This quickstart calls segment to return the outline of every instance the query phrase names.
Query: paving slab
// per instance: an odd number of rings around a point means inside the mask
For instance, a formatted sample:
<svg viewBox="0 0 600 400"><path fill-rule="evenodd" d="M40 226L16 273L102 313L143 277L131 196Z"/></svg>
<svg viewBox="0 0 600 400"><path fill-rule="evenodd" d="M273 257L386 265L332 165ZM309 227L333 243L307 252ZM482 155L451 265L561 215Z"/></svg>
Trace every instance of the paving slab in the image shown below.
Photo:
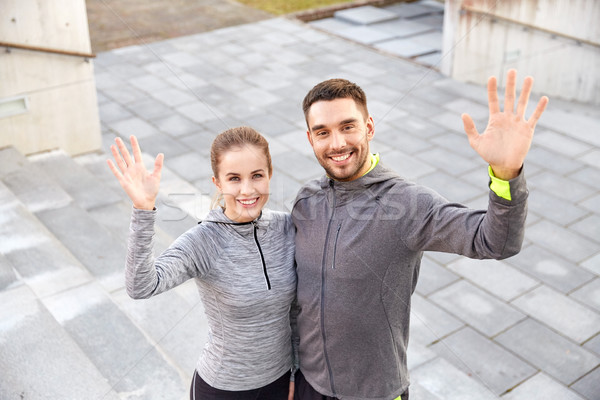
<svg viewBox="0 0 600 400"><path fill-rule="evenodd" d="M534 375L538 371L536 369L501 346L476 332L469 327L465 327L431 346L432 350L468 375L473 377L489 388L497 395L501 395L516 385Z"/></svg>
<svg viewBox="0 0 600 400"><path fill-rule="evenodd" d="M416 43L410 38L402 38L400 39L393 39L375 43L375 47L388 53L407 58L422 56L437 51L437 46L434 47L427 45Z"/></svg>
<svg viewBox="0 0 600 400"><path fill-rule="evenodd" d="M334 12L334 17L354 24L363 25L374 24L374 23L386 21L398 18L398 14L394 12L372 6L364 6L360 7L356 7Z"/></svg>
<svg viewBox="0 0 600 400"><path fill-rule="evenodd" d="M592 281L586 284L579 289L571 293L570 297L575 299L589 307L594 309L598 312L600 312L600 278L597 278Z"/></svg>
<svg viewBox="0 0 600 400"><path fill-rule="evenodd" d="M525 314L486 292L463 280L461 280L437 292L430 296L431 300L444 309L484 334L488 336L492 336L497 334L525 318Z"/></svg>
<svg viewBox="0 0 600 400"><path fill-rule="evenodd" d="M417 394L413 393L411 385L411 398L421 399L419 392L423 388L427 396L424 398L439 399L484 400L498 399L491 389L471 378L442 358L437 358L427 363L422 365L411 372L411 379L412 385L418 386Z"/></svg>
<svg viewBox="0 0 600 400"><path fill-rule="evenodd" d="M552 130L542 128L536 131L534 140L537 146L541 146L549 150L559 152L559 153L569 157L576 157L592 150L593 146L587 143L579 141L563 134L558 133Z"/></svg>
<svg viewBox="0 0 600 400"><path fill-rule="evenodd" d="M551 194L546 193L542 191L537 191L530 194L528 201L529 211L543 217L548 220L562 226L566 226L588 215L589 211L582 207L577 206L572 200L568 200L562 199Z"/></svg>
<svg viewBox="0 0 600 400"><path fill-rule="evenodd" d="M600 368L596 368L595 370L591 372L575 383L571 387L572 389L581 394L587 399L591 399L598 398L600 391Z"/></svg>
<svg viewBox="0 0 600 400"><path fill-rule="evenodd" d="M74 160L61 150L57 150L29 157L30 161L41 168L57 182L73 199L78 204L85 209L90 209L96 207L118 202L122 198L109 187L98 181L96 177L84 168L77 164Z"/></svg>
<svg viewBox="0 0 600 400"><path fill-rule="evenodd" d="M564 293L568 293L594 278L593 274L571 262L564 259L534 244L523 248L520 253L515 256L508 259L505 262L515 266L525 273L530 275L559 291Z"/></svg>
<svg viewBox="0 0 600 400"><path fill-rule="evenodd" d="M435 12L439 12L440 10L439 6L434 4L418 1L420 2L402 2L384 7L384 9L391 11L399 16L403 18L415 18L430 14Z"/></svg>
<svg viewBox="0 0 600 400"><path fill-rule="evenodd" d="M509 301L517 297L539 285L539 281L533 279L525 274L501 261L493 260L475 260L464 257L448 265L448 269L467 279L476 285L503 300Z"/></svg>
<svg viewBox="0 0 600 400"><path fill-rule="evenodd" d="M557 398L568 400L585 400L585 399L572 390L543 373L538 373L537 375L529 379L514 389L509 393L501 397L504 400L523 400Z"/></svg>
<svg viewBox="0 0 600 400"><path fill-rule="evenodd" d="M583 261L599 252L600 252L600 245L574 232L547 220L541 220L541 221L528 227L524 234L527 239L552 252L556 252L561 256L572 262L577 263Z"/></svg>
<svg viewBox="0 0 600 400"><path fill-rule="evenodd" d="M419 277L416 289L416 292L424 296L426 296L460 279L458 276L451 271L432 259L426 254L422 259L420 269Z"/></svg>
<svg viewBox="0 0 600 400"><path fill-rule="evenodd" d="M512 304L519 309L576 342L581 343L600 332L600 314L592 309L560 293L545 286L541 286L513 301Z"/></svg>
<svg viewBox="0 0 600 400"><path fill-rule="evenodd" d="M18 284L19 282L18 278L12 265L9 260L5 258L3 254L0 253L0 291L10 288Z"/></svg>
<svg viewBox="0 0 600 400"><path fill-rule="evenodd" d="M170 291L155 297L143 300L132 300L123 289L112 294L112 298L127 315L158 347L186 378L188 382L191 381L196 364L203 348L208 338L208 327L202 304L198 295L196 286L194 281L185 282L185 286L191 286L192 291L196 291L195 303L190 303L175 290Z"/></svg>
<svg viewBox="0 0 600 400"><path fill-rule="evenodd" d="M595 368L600 361L598 356L580 347L576 343L553 331L544 325L528 317L527 319L497 336L494 340L528 362L564 384L569 385Z"/></svg>
<svg viewBox="0 0 600 400"><path fill-rule="evenodd" d="M374 23L369 26L376 30L389 33L395 38L403 38L421 34L432 31L434 29L429 25L415 21L404 19L395 19L389 21Z"/></svg>
<svg viewBox="0 0 600 400"><path fill-rule="evenodd" d="M413 295L412 299L410 336L412 341L428 345L439 340L464 326L464 323L430 301L418 295Z"/></svg>

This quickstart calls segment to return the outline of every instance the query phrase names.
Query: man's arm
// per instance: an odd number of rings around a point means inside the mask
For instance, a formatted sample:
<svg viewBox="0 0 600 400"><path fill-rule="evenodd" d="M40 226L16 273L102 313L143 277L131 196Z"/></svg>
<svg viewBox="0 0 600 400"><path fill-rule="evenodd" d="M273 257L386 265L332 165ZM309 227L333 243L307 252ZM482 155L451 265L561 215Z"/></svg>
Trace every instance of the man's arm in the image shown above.
<svg viewBox="0 0 600 400"><path fill-rule="evenodd" d="M522 89L520 94L515 112L514 108L516 95L516 70L512 69L507 72L507 82L505 91L504 110L501 112L498 98L496 77L490 77L488 83L489 121L484 133L479 134L471 117L467 114L462 115L463 124L471 146L490 166L496 178L507 181L516 177L522 168L524 160L530 148L536 124L546 107L549 99L545 96L540 99L533 113L529 119L525 119L525 113L534 79L528 76L524 80Z"/></svg>

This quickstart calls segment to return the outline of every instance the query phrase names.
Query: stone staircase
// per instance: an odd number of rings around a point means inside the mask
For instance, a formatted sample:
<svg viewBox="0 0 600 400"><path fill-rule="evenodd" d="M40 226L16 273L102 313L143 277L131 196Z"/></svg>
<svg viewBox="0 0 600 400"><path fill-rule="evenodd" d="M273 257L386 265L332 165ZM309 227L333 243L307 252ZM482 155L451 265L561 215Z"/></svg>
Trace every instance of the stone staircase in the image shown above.
<svg viewBox="0 0 600 400"><path fill-rule="evenodd" d="M0 393L2 399L46 398L51 399L160 399L187 398L189 384L207 329L196 288L191 281L169 292L146 301L133 301L124 291L124 264L131 204L106 165L106 154L90 154L73 158L60 151L25 157L12 147L0 149L0 273L0 368L3 372ZM209 200L172 172L164 170L164 188L158 202L164 204L157 219L156 252L162 251L178 235L196 223L198 218L192 211L207 206ZM172 188L178 188L182 202L170 195Z"/></svg>

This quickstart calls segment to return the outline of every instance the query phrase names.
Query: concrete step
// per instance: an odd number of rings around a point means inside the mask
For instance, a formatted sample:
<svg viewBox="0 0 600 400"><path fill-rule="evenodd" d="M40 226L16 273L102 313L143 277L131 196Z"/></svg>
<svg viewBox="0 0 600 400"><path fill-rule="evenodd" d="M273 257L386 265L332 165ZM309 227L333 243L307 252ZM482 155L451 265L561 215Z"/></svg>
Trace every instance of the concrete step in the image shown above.
<svg viewBox="0 0 600 400"><path fill-rule="evenodd" d="M85 179L87 188L93 191L96 178L84 167L65 159L63 155L40 158L32 162L12 148L0 149L0 164L9 166L0 174L0 305L0 369L5 372L0 389L0 398L57 399L99 398L106 399L133 398L156 399L185 398L200 348L196 348L198 335L205 336L207 330L198 297L192 281L153 303L138 302L128 298L123 289L127 226L129 222L130 206L110 194L110 203L94 202L66 179L61 182L52 176L52 171L59 173L62 168L68 168L70 179ZM55 194L52 201L39 202L29 184L40 184L45 187L36 195ZM161 320L160 329L156 329L156 311L166 317ZM99 220L110 220L109 224L101 224ZM27 207L18 196L29 202ZM88 211L79 204L91 207ZM169 237L163 233L164 243Z"/></svg>
<svg viewBox="0 0 600 400"><path fill-rule="evenodd" d="M44 172L52 177L74 200L81 208L87 210L106 205L116 203L122 199L120 192L117 192L103 182L98 180L92 173L78 164L62 150L57 150L28 157L28 160L35 165L39 166Z"/></svg>

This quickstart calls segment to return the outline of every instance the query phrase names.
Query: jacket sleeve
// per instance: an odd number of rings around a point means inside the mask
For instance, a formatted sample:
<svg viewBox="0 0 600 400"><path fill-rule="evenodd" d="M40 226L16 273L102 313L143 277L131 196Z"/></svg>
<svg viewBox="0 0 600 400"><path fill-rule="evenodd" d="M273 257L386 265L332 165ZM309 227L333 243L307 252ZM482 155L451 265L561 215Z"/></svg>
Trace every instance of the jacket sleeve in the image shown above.
<svg viewBox="0 0 600 400"><path fill-rule="evenodd" d="M128 250L126 262L126 291L131 298L138 299L148 298L168 290L192 278L202 275L208 271L208 259L199 249L201 245L199 238L194 232L197 227L191 229L182 235L166 250L158 257L154 258L154 226L156 215L156 211L139 210L134 208L132 213L128 243Z"/></svg>
<svg viewBox="0 0 600 400"><path fill-rule="evenodd" d="M510 200L500 197L490 190L487 210L473 210L456 203L450 203L434 192L421 190L417 197L417 217L411 219L410 233L407 237L407 245L414 250L421 251L437 251L461 254L468 257L481 259L485 258L502 259L510 257L520 252L524 236L524 229L527 212L527 201L528 193L524 176L522 171L521 174L510 181Z"/></svg>

